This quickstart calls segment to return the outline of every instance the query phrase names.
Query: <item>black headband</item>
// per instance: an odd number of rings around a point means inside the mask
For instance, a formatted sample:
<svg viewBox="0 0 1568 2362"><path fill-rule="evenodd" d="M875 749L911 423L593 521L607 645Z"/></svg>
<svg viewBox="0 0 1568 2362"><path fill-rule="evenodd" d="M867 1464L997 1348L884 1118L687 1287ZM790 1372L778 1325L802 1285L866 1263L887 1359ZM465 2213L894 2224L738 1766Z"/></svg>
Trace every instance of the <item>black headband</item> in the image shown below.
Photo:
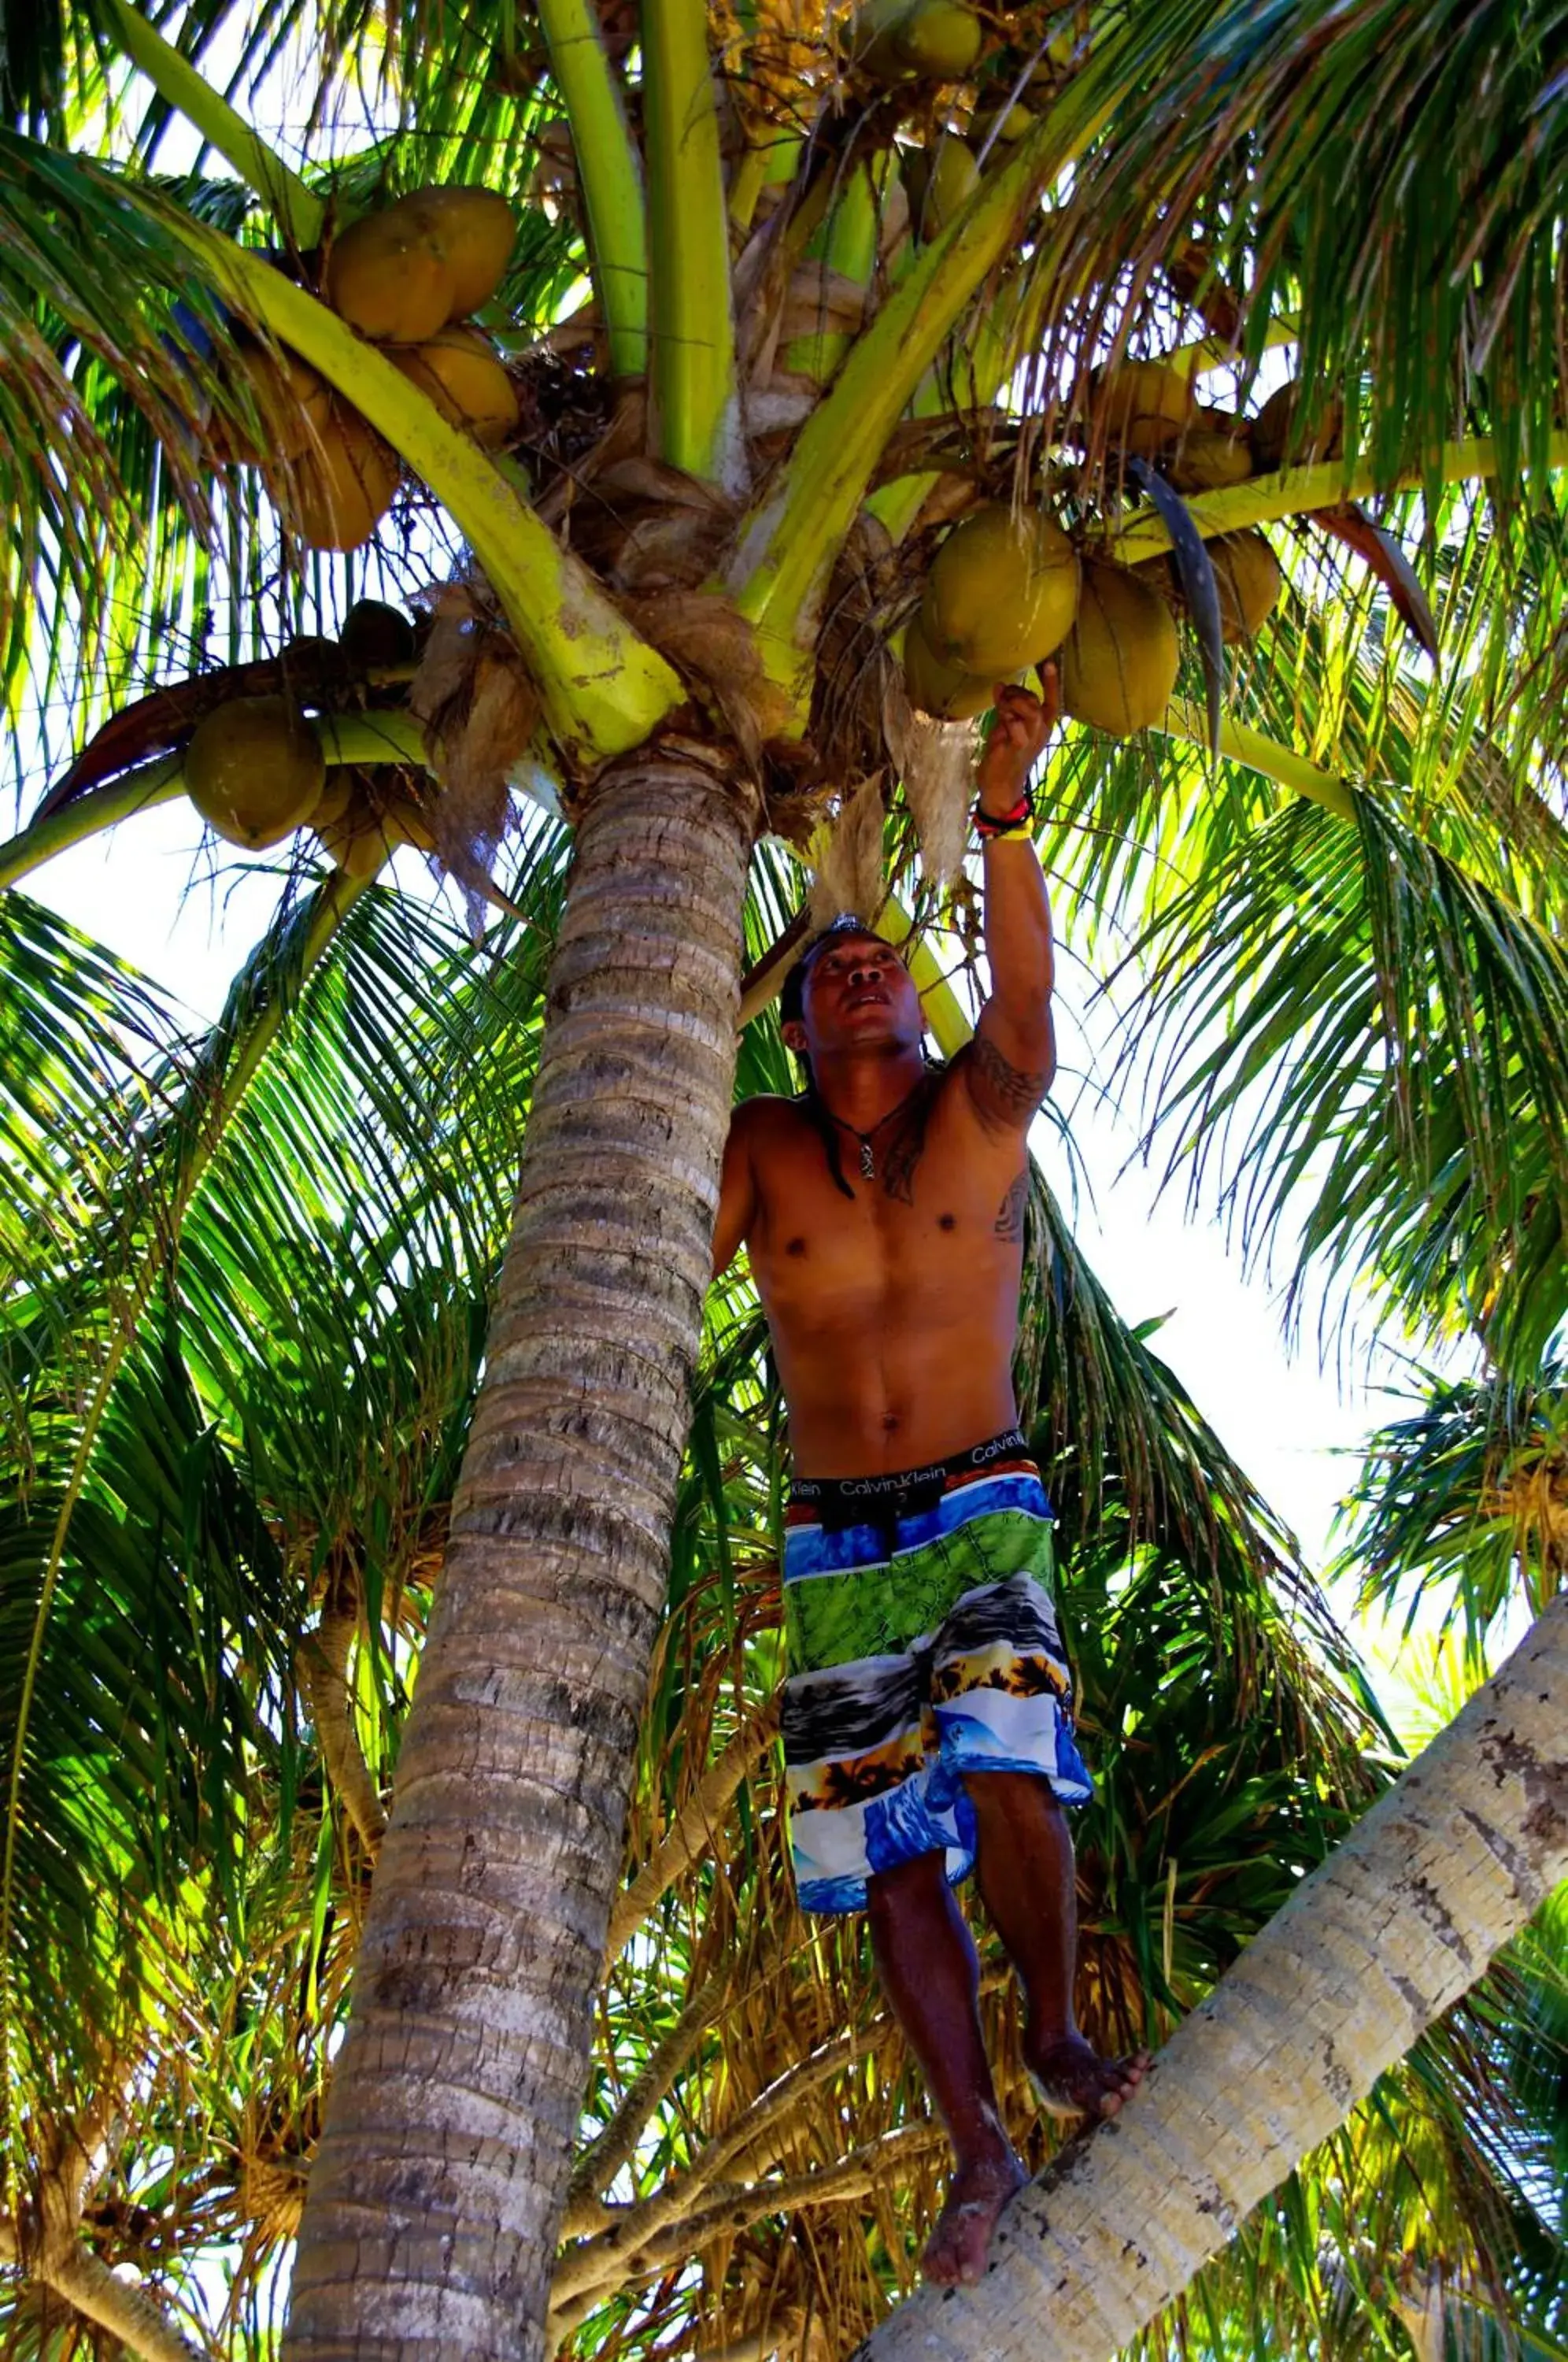
<svg viewBox="0 0 1568 2362"><path fill-rule="evenodd" d="M881 944L882 940L872 927L847 911L840 913L808 945L785 978L780 996L780 1020L784 1024L802 1021L805 987L814 960L828 947L845 937L858 936Z"/></svg>

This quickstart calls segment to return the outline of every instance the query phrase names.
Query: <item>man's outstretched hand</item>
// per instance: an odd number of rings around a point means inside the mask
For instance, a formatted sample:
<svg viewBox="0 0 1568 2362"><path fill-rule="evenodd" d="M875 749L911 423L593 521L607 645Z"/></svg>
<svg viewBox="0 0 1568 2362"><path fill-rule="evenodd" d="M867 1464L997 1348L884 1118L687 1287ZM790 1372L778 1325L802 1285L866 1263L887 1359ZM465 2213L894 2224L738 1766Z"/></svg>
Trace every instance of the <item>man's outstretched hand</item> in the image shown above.
<svg viewBox="0 0 1568 2362"><path fill-rule="evenodd" d="M1011 683L997 685L995 715L988 741L977 767L977 799L984 811L999 816L1014 809L1023 793L1031 770L1042 753L1060 710L1055 666L1048 662L1038 668L1043 695Z"/></svg>

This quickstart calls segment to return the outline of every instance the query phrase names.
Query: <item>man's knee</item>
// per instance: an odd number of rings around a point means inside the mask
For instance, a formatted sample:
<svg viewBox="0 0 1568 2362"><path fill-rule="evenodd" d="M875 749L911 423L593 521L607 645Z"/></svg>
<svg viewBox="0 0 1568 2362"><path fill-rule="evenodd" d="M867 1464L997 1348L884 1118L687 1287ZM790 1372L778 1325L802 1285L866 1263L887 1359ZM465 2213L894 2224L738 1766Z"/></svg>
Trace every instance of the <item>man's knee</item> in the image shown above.
<svg viewBox="0 0 1568 2362"><path fill-rule="evenodd" d="M939 1848L918 1855L891 1867L871 1871L867 1880L867 1906L874 1923L928 1901L946 1889L945 1856Z"/></svg>
<svg viewBox="0 0 1568 2362"><path fill-rule="evenodd" d="M980 1770L962 1772L962 1783L982 1826L989 1821L1010 1822L1024 1815L1066 1822L1065 1810L1044 1773L1010 1769Z"/></svg>

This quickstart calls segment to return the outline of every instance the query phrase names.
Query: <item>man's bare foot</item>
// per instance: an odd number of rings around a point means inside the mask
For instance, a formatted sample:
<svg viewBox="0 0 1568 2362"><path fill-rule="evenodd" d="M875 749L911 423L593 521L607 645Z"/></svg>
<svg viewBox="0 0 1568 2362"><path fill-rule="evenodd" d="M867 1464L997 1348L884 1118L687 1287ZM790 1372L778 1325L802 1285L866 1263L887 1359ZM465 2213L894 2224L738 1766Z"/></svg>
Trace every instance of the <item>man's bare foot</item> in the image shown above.
<svg viewBox="0 0 1568 2362"><path fill-rule="evenodd" d="M1026 2061L1039 2102L1045 2112L1056 2117L1074 2118L1083 2115L1104 2118L1116 2114L1134 2092L1149 2068L1149 2053L1141 2050L1120 2059L1103 2059L1082 2036L1074 2032L1030 2041L1026 2046Z"/></svg>
<svg viewBox="0 0 1568 2362"><path fill-rule="evenodd" d="M1010 2148L996 2156L957 2166L940 2217L922 2257L923 2278L936 2286L975 2284L983 2274L989 2244L1002 2211L1028 2177L1019 2158Z"/></svg>

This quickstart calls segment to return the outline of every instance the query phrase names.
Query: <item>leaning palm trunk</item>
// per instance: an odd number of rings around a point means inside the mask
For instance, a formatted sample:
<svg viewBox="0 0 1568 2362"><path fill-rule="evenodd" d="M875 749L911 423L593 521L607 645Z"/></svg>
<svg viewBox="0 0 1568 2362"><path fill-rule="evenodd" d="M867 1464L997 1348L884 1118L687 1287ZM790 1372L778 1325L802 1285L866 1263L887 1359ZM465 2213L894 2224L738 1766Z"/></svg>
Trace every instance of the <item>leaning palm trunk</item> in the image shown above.
<svg viewBox="0 0 1568 2362"><path fill-rule="evenodd" d="M292 2357L359 2353L466 2362L540 2353L543 2307L583 2092L590 2014L616 1876L635 1738L658 1617L734 1073L741 918L751 829L721 767L684 745L616 766L583 818L558 955L514 1224L493 1311L485 1371L358 1968L353 2011L302 2223L287 2349Z"/></svg>
<svg viewBox="0 0 1568 2362"><path fill-rule="evenodd" d="M1221 1984L1180 2027L1129 2114L1067 2154L1010 2211L986 2279L960 2298L916 2299L862 2349L878 2362L1049 2356L1052 2362L1107 2362L1232 2237L1246 2214L1332 2129L1443 2009L1459 1998L1568 1869L1568 1595L1552 1602L1513 1657L1258 1937Z"/></svg>

